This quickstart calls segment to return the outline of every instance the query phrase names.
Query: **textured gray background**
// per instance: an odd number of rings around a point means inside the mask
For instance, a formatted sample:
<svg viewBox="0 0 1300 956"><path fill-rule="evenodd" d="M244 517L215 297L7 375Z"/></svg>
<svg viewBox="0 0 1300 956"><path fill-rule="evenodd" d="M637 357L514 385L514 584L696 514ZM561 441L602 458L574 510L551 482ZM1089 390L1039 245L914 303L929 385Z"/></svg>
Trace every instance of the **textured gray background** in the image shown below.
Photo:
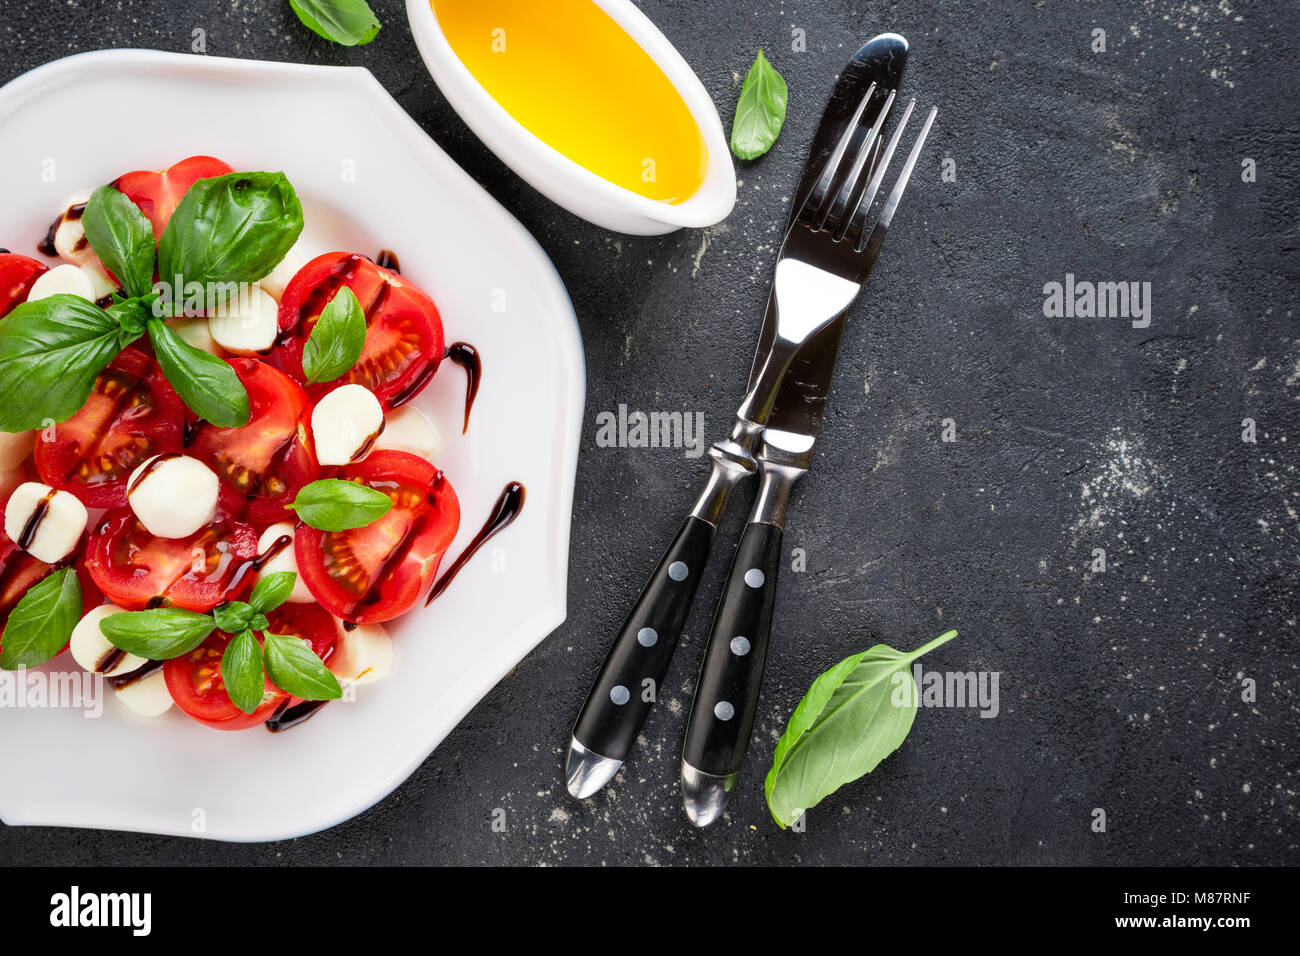
<svg viewBox="0 0 1300 956"><path fill-rule="evenodd" d="M566 282L581 323L589 368L586 422L574 510L569 619L486 698L407 782L370 812L322 834L279 844L240 846L99 832L0 827L0 860L17 862L468 863L1296 864L1296 411L1300 364L1295 316L1298 133L1290 90L1297 74L1297 16L1293 5L1154 1L1141 3L791 2L644 0L641 5L694 66L730 128L738 81L761 45L790 83L789 121L773 153L739 167L739 206L722 226L650 239L614 236L569 215L527 188L466 130L421 67L399 2L374 4L385 26L372 46L346 51L308 34L283 3L3 1L0 79L74 51L122 45L188 52L193 27L207 30L209 54L368 66L439 143L538 237ZM810 134L838 67L864 39L889 28L911 39L908 91L942 110L934 135L843 348L821 450L792 508L788 546L807 549L808 571L781 580L775 641L749 766L724 822L694 833L681 816L676 784L682 721L723 562L717 559L640 750L613 786L581 805L566 796L559 768L572 719L613 631L704 476L680 451L597 449L593 417L616 407L704 412L710 440L722 435L747 373L777 237ZM924 709L900 753L814 810L805 834L779 832L766 812L760 788L776 735L814 675L877 640L910 649L951 626L962 635L926 661L935 669L1000 671L1003 708L995 720L961 709ZM1044 319L1041 286L1069 272L1082 279L1151 281L1155 316L1144 331L1116 319ZM1111 555L1106 574L1087 573L1093 547ZM808 52L791 53L791 26L807 31ZM1242 418L1258 421L1258 444L1240 441ZM1242 158L1258 161L1258 182L1241 182ZM1108 833L1090 832L1095 807L1108 811ZM1107 30L1107 52L1089 50L1094 27ZM940 181L942 157L956 160L956 183ZM939 441L942 419L956 420L958 441ZM1257 682L1258 702L1242 702L1241 678ZM490 829L493 808L506 810L505 832ZM160 163L185 145L162 143Z"/></svg>

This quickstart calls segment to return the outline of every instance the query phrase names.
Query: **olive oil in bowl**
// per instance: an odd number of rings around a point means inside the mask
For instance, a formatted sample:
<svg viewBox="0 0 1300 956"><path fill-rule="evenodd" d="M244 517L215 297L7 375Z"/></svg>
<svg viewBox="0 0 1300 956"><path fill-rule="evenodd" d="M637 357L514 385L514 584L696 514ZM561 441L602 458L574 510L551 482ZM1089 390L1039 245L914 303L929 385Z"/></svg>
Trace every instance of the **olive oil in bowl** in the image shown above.
<svg viewBox="0 0 1300 956"><path fill-rule="evenodd" d="M498 105L535 136L582 167L616 185L653 200L675 205L689 199L704 183L708 153L701 128L679 92L652 57L592 0L430 0L438 24L453 52Z"/></svg>

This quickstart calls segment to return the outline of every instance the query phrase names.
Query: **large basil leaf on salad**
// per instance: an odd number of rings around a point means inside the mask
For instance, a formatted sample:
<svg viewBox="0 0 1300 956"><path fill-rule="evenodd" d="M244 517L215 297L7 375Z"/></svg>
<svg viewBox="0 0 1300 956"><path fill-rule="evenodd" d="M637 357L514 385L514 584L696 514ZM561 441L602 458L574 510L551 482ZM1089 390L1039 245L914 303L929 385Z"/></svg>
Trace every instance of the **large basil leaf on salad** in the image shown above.
<svg viewBox="0 0 1300 956"><path fill-rule="evenodd" d="M261 703L265 690L264 672L260 647L251 630L243 630L228 644L223 654L221 665L221 677L231 701L245 714L252 714Z"/></svg>
<svg viewBox="0 0 1300 956"><path fill-rule="evenodd" d="M247 392L234 370L228 363L209 353L191 346L161 320L155 317L148 319L148 331L159 365L168 381L188 407L202 418L219 427L237 427L247 424L251 414Z"/></svg>
<svg viewBox="0 0 1300 956"><path fill-rule="evenodd" d="M347 46L363 45L371 42L380 30L380 23L365 0L290 0L290 5L301 22L314 32L328 40Z"/></svg>
<svg viewBox="0 0 1300 956"><path fill-rule="evenodd" d="M82 594L75 570L65 567L49 575L30 588L17 603L4 625L3 643L0 647L0 669L8 670L38 666L58 654L67 643L82 613Z"/></svg>
<svg viewBox="0 0 1300 956"><path fill-rule="evenodd" d="M818 677L789 719L788 726L778 742L764 787L768 806L777 824L783 828L794 824L803 813L842 786L874 770L879 763L901 745L911 729L917 709L916 693L906 693L900 702L894 695L901 681L913 682L909 669L914 660L957 636L956 630L946 632L915 651L904 653L882 643L841 661Z"/></svg>
<svg viewBox="0 0 1300 956"><path fill-rule="evenodd" d="M303 225L303 210L295 191L282 172L239 172L196 181L182 198L164 230L158 244L159 279L172 288L172 311L184 300L184 290L173 287L179 275L184 286L199 282L218 304L230 297L225 284L260 281L281 261L300 235Z"/></svg>
<svg viewBox="0 0 1300 956"><path fill-rule="evenodd" d="M153 284L155 245L151 223L137 205L122 193L110 186L101 186L93 192L86 205L82 220L86 237L97 256L118 280L129 297L143 297L150 292Z"/></svg>
<svg viewBox="0 0 1300 956"><path fill-rule="evenodd" d="M17 432L44 427L53 422L63 422L80 410L91 394L97 375L136 335L126 332L114 315L75 295L61 294L18 305L0 324L0 431Z"/></svg>
<svg viewBox="0 0 1300 956"><path fill-rule="evenodd" d="M307 700L332 700L342 697L342 690L335 675L329 671L305 640L291 635L278 635L268 632L263 632L263 658L267 674L276 686L294 696Z"/></svg>
<svg viewBox="0 0 1300 956"><path fill-rule="evenodd" d="M363 527L384 516L393 506L392 498L381 491L348 480L327 478L310 482L299 491L290 507L304 523L315 529L331 532L338 532Z"/></svg>
<svg viewBox="0 0 1300 956"><path fill-rule="evenodd" d="M111 615L100 622L100 631L114 646L143 658L155 660L164 660L179 656L193 650L216 629L217 624L210 615L177 608L158 608Z"/></svg>
<svg viewBox="0 0 1300 956"><path fill-rule="evenodd" d="M365 314L351 289L345 286L339 290L322 311L310 333L302 353L302 365L308 382L327 382L341 377L353 368L363 352L367 333Z"/></svg>

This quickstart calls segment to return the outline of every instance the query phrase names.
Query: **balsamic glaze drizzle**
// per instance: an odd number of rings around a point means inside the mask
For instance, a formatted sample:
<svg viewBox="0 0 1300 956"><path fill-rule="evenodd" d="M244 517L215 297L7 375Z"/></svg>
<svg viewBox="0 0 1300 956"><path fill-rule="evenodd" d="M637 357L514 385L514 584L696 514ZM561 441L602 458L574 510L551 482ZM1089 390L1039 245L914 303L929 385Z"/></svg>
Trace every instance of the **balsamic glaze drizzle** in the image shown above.
<svg viewBox="0 0 1300 956"><path fill-rule="evenodd" d="M498 499L489 518L478 533L452 565L432 587L425 602L426 606L444 592L461 569L483 544L514 521L522 511L526 496L525 486L519 482L510 482L505 487Z"/></svg>

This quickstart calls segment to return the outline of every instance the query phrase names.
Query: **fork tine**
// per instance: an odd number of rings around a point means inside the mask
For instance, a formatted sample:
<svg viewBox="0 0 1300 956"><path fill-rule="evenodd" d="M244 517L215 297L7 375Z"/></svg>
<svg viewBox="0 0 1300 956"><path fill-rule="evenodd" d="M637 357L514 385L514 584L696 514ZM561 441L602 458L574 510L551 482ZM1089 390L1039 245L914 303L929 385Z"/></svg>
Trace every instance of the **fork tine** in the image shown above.
<svg viewBox="0 0 1300 956"><path fill-rule="evenodd" d="M821 231L827 222L840 223L837 233L841 237L849 219L840 220L845 210L857 206L851 202L859 184L859 178L868 157L874 149L880 138L880 132L890 112L897 92L891 90L867 136L862 142L849 173L845 179L833 203L825 204L812 224L813 231Z"/></svg>
<svg viewBox="0 0 1300 956"><path fill-rule="evenodd" d="M859 233L865 230L865 221L875 199L888 167L910 117L915 104L914 97L906 107L884 151L868 184L861 194L850 215L844 217L834 235L835 240L842 239L851 230Z"/></svg>
<svg viewBox="0 0 1300 956"><path fill-rule="evenodd" d="M889 226L896 211L938 111L937 107L931 109L912 148L902 171L886 202L879 219L870 234L864 245L860 239L857 247L860 252L864 250L869 261L874 261Z"/></svg>
<svg viewBox="0 0 1300 956"><path fill-rule="evenodd" d="M823 168L822 172L800 211L798 219L805 222L816 214L829 192L840 163L856 130L867 105L873 96L876 86L875 81L869 87Z"/></svg>

